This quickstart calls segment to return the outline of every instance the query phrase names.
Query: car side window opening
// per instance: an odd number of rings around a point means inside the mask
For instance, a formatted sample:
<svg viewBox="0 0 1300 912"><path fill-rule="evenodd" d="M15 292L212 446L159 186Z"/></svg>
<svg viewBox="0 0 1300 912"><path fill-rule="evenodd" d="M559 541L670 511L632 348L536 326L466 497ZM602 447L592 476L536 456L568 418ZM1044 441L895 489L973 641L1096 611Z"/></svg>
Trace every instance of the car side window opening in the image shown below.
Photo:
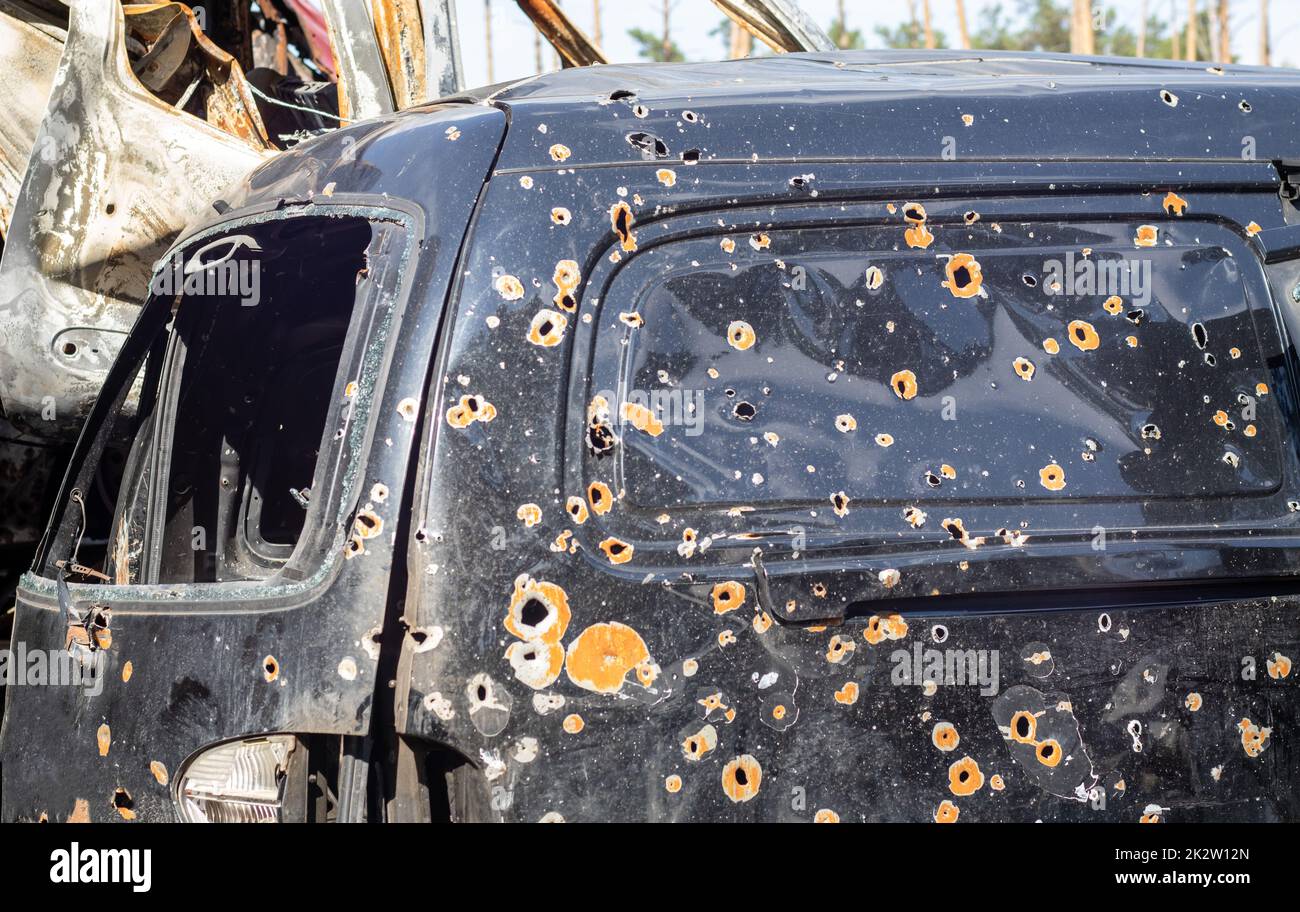
<svg viewBox="0 0 1300 912"><path fill-rule="evenodd" d="M338 376L359 284L365 275L372 228L364 218L300 217L264 223L185 250L185 267L177 259L173 279L182 285L170 324L158 330L147 366L135 383L143 400L135 416L114 414L100 431L104 455L82 500L87 509L77 562L98 571L82 581L120 584L220 582L268 578L286 565L303 532L332 400L347 393L347 379ZM81 503L67 504L75 514Z"/></svg>

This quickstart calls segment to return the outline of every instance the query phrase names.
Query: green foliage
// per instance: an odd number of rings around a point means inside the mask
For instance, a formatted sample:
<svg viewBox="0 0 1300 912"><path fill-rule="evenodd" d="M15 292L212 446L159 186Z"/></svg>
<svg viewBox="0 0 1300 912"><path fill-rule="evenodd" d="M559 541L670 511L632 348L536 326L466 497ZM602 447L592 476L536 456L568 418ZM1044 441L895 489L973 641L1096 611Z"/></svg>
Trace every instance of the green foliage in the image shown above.
<svg viewBox="0 0 1300 912"><path fill-rule="evenodd" d="M638 46L638 55L645 59L657 62L682 62L686 59L684 54L676 43L670 39L666 44L661 36L643 28L633 28L628 30L628 34Z"/></svg>

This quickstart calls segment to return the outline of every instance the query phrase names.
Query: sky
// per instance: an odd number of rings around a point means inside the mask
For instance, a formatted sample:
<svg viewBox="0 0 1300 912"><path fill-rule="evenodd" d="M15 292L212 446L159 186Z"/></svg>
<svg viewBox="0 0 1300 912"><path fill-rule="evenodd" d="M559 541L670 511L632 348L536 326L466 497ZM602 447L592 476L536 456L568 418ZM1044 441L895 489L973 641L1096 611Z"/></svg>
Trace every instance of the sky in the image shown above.
<svg viewBox="0 0 1300 912"><path fill-rule="evenodd" d="M456 0L466 85L475 86L489 83L485 39L485 11L490 7L494 46L492 82L535 74L534 28L513 0ZM661 26L661 0L601 0L603 48L613 62L637 60L636 45L626 32L635 26L658 33ZM690 60L715 60L726 56L724 39L709 34L724 17L711 0L672 0L672 36ZM862 30L869 48L884 46L875 33L875 25L894 27L910 18L907 0L846 0L848 27ZM1294 66L1300 55L1290 50L1300 33L1297 0L1269 0L1273 64ZM1259 0L1230 0L1230 27L1233 49L1240 63L1258 64ZM934 25L955 40L955 0L930 0ZM593 0L562 0L562 6L578 27L592 35ZM836 16L837 0L800 0L801 7L825 29ZM1177 11L1178 22L1186 22L1187 0L1147 0L1147 9L1169 22ZM1135 29L1141 15L1142 0L1109 0L1107 5L1116 10L1119 21ZM992 0L966 0L969 28L974 33L986 8L996 5ZM543 50L544 67L555 68L559 65L548 45ZM1019 0L1002 0L1005 13L1015 16Z"/></svg>

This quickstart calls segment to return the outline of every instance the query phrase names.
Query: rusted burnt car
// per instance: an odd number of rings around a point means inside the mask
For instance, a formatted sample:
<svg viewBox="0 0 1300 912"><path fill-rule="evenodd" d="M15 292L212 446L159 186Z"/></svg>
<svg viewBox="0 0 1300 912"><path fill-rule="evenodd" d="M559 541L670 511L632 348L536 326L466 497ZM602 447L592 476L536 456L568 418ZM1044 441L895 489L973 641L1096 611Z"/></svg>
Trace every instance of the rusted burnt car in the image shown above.
<svg viewBox="0 0 1300 912"><path fill-rule="evenodd" d="M72 657L93 686L10 687L2 741L3 820L1287 820L1297 818L1296 675L1300 500L1295 350L1300 244L1293 166L1300 158L1300 73L1067 57L901 53L799 54L729 63L578 68L381 117L281 152L227 192L172 246L91 410L33 566L19 587L15 643Z"/></svg>

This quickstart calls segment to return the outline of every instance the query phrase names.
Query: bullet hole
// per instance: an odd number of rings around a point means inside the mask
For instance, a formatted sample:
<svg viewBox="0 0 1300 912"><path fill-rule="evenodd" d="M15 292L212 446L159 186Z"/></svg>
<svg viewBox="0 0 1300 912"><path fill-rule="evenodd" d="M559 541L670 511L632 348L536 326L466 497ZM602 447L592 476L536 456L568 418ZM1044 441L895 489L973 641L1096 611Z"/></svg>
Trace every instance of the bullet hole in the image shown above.
<svg viewBox="0 0 1300 912"><path fill-rule="evenodd" d="M790 178L788 182L789 187L796 189L804 189L810 185L812 180L811 175L797 175Z"/></svg>
<svg viewBox="0 0 1300 912"><path fill-rule="evenodd" d="M1194 343L1198 349L1204 349L1208 342L1208 334L1204 324L1197 322L1192 325L1191 330Z"/></svg>
<svg viewBox="0 0 1300 912"><path fill-rule="evenodd" d="M634 132L626 135L626 141L642 152L643 156L666 157L669 153L669 148L663 140L651 134L643 132Z"/></svg>
<svg viewBox="0 0 1300 912"><path fill-rule="evenodd" d="M610 101L627 101L636 99L636 93L630 90L619 89L610 93L609 98Z"/></svg>
<svg viewBox="0 0 1300 912"><path fill-rule="evenodd" d="M1036 288L1038 284L1037 278L1031 274L1026 273L1022 277L1022 281L1028 288Z"/></svg>
<svg viewBox="0 0 1300 912"><path fill-rule="evenodd" d="M611 451L615 443L615 437L613 432L607 424L599 422L594 422L588 427L587 438L588 450L595 456L601 456Z"/></svg>
<svg viewBox="0 0 1300 912"><path fill-rule="evenodd" d="M522 624L531 627L535 627L541 624L550 615L547 607L540 599L530 598L520 607L520 620Z"/></svg>
<svg viewBox="0 0 1300 912"><path fill-rule="evenodd" d="M1135 325L1140 325L1145 319L1145 311L1135 309L1126 313L1126 319L1131 323Z"/></svg>
<svg viewBox="0 0 1300 912"><path fill-rule="evenodd" d="M1161 89L1159 94L1160 100L1171 107L1176 107L1179 101L1178 96L1166 89Z"/></svg>
<svg viewBox="0 0 1300 912"><path fill-rule="evenodd" d="M1103 633L1109 632L1112 626L1112 619L1108 613L1101 613L1098 618L1098 630Z"/></svg>
<svg viewBox="0 0 1300 912"><path fill-rule="evenodd" d="M279 664L275 657L268 655L263 661L263 671L265 681L269 683L275 681L278 677L280 670Z"/></svg>
<svg viewBox="0 0 1300 912"><path fill-rule="evenodd" d="M924 477L926 484L933 488L936 488L940 486L942 482L938 475L931 471L927 471Z"/></svg>
<svg viewBox="0 0 1300 912"><path fill-rule="evenodd" d="M972 225L980 219L980 214L975 211L971 210L964 213L963 218L965 224Z"/></svg>
<svg viewBox="0 0 1300 912"><path fill-rule="evenodd" d="M755 407L749 402L742 401L735 404L733 408L733 416L739 420L744 421L751 421L755 417L756 411Z"/></svg>
<svg viewBox="0 0 1300 912"><path fill-rule="evenodd" d="M949 633L948 629L943 624L936 624L931 629L931 636L934 643L943 643L948 639Z"/></svg>
<svg viewBox="0 0 1300 912"><path fill-rule="evenodd" d="M959 522L951 521L946 521L942 524L946 531L948 531L953 540L961 541L965 538L966 532Z"/></svg>
<svg viewBox="0 0 1300 912"><path fill-rule="evenodd" d="M354 531L357 536L364 539L373 537L379 534L382 528L382 519L372 511L364 510L357 514L354 521Z"/></svg>
<svg viewBox="0 0 1300 912"><path fill-rule="evenodd" d="M1142 426L1141 431L1142 439L1157 440L1161 439L1161 430L1155 423L1149 423Z"/></svg>
<svg viewBox="0 0 1300 912"><path fill-rule="evenodd" d="M650 110L648 107L642 104L637 104L632 107L633 114L638 118L643 119L649 116Z"/></svg>
<svg viewBox="0 0 1300 912"><path fill-rule="evenodd" d="M1247 100L1241 100L1238 105L1239 109L1244 113L1250 113L1252 110L1252 106Z"/></svg>
<svg viewBox="0 0 1300 912"><path fill-rule="evenodd" d="M699 116L694 111L688 110L682 111L682 119L689 123L697 123L699 120Z"/></svg>
<svg viewBox="0 0 1300 912"><path fill-rule="evenodd" d="M112 806L123 819L130 820L135 819L134 804L132 796L124 787L117 787L113 794L111 802Z"/></svg>
<svg viewBox="0 0 1300 912"><path fill-rule="evenodd" d="M621 247L624 252L630 252L636 250L636 241L632 228L634 217L630 206L625 201L619 201L610 209L611 228L619 239Z"/></svg>
<svg viewBox="0 0 1300 912"><path fill-rule="evenodd" d="M1036 718L1027 711L1018 711L1013 716L1010 727L1012 738L1021 743L1028 743L1032 741L1036 733Z"/></svg>
<svg viewBox="0 0 1300 912"><path fill-rule="evenodd" d="M920 223L926 221L927 215L925 208L922 204L909 202L904 205L903 210L903 218L909 222Z"/></svg>
<svg viewBox="0 0 1300 912"><path fill-rule="evenodd" d="M475 691L477 698L481 703L487 700L489 693L488 689L484 683L480 683Z"/></svg>
<svg viewBox="0 0 1300 912"><path fill-rule="evenodd" d="M701 157L701 150L692 148L682 152L680 158L684 164L698 164Z"/></svg>
<svg viewBox="0 0 1300 912"><path fill-rule="evenodd" d="M1207 366L1214 367L1217 363L1217 359L1212 353L1206 352L1203 356L1204 361Z"/></svg>
<svg viewBox="0 0 1300 912"><path fill-rule="evenodd" d="M70 357L77 355L78 347L74 342L69 341L62 344L62 350L63 354Z"/></svg>

